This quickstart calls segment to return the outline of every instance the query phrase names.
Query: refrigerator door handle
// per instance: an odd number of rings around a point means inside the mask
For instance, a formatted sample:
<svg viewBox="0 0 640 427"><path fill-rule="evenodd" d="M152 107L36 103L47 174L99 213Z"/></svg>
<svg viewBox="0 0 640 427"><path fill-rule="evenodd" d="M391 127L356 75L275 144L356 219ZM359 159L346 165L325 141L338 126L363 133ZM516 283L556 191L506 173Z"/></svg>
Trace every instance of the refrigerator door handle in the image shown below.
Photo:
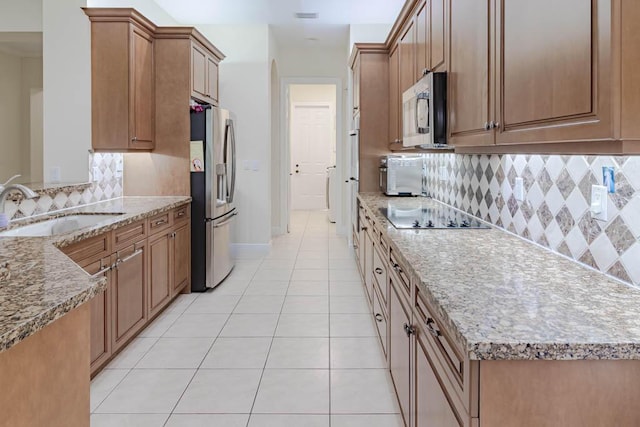
<svg viewBox="0 0 640 427"><path fill-rule="evenodd" d="M236 147L235 134L233 122L231 119L226 119L225 146L225 156L228 145L230 146L231 150L230 159L224 159L227 164L231 161L231 170L230 185L228 191L228 197L227 199L228 203L232 203L234 198L235 191L236 169Z"/></svg>
<svg viewBox="0 0 640 427"><path fill-rule="evenodd" d="M236 212L234 212L234 213L230 215L230 217L226 220L220 223L215 224L214 223L213 228L219 228L224 226L228 224L233 221L235 216L239 214Z"/></svg>

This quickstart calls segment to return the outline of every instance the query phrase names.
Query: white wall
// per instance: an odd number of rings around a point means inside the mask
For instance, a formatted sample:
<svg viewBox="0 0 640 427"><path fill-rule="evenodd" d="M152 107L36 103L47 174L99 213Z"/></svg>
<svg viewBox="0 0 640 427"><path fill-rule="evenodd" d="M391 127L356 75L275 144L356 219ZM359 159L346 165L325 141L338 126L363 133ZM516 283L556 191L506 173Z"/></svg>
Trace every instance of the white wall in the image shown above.
<svg viewBox="0 0 640 427"><path fill-rule="evenodd" d="M9 32L13 31L20 32L38 32L42 31L43 24L42 7L42 2L48 0L0 0L0 30Z"/></svg>
<svg viewBox="0 0 640 427"><path fill-rule="evenodd" d="M281 138L280 131L280 84L279 61L279 47L272 31L270 29L269 34L269 42L270 84L269 99L270 99L271 153L271 217L272 235L283 234L286 230L281 229L283 221L280 214L281 193L280 182L280 142Z"/></svg>
<svg viewBox="0 0 640 427"><path fill-rule="evenodd" d="M230 109L235 115L238 164L236 194L236 204L239 213L234 228L234 243L265 245L269 244L271 236L271 151L270 102L269 96L270 88L269 37L268 25L217 25L213 26L198 26L199 30L217 47L227 56L220 64L219 77L220 107ZM255 165L257 170L248 170L247 166L251 169Z"/></svg>
<svg viewBox="0 0 640 427"><path fill-rule="evenodd" d="M21 173L21 130L20 126L21 106L21 86L19 83L21 79L21 58L16 56L10 55L0 52L0 154L0 183L4 182L13 175Z"/></svg>
<svg viewBox="0 0 640 427"><path fill-rule="evenodd" d="M88 151L91 147L91 69L90 22L80 7L86 6L86 0L73 0L53 1L43 0L44 124L44 181L53 181L51 174L52 168L60 168L60 182L84 182L89 179L88 166Z"/></svg>
<svg viewBox="0 0 640 427"><path fill-rule="evenodd" d="M159 26L172 26L177 25L177 21L172 17L152 0L87 0L87 7L113 7L134 8L143 15L155 24Z"/></svg>
<svg viewBox="0 0 640 427"><path fill-rule="evenodd" d="M35 58L22 58L21 63L21 81L20 85L21 95L20 118L22 151L21 162L21 171L23 174L23 182L42 182L43 163L42 128L43 126L42 105L31 105L32 101L38 102L42 102L42 97L31 98L33 91L42 92L43 84L43 62L41 57ZM35 132L32 134L32 127ZM34 113L32 116L32 108Z"/></svg>
<svg viewBox="0 0 640 427"><path fill-rule="evenodd" d="M349 41L350 51L354 43L380 43L385 42L393 24L355 24L350 26L349 35Z"/></svg>

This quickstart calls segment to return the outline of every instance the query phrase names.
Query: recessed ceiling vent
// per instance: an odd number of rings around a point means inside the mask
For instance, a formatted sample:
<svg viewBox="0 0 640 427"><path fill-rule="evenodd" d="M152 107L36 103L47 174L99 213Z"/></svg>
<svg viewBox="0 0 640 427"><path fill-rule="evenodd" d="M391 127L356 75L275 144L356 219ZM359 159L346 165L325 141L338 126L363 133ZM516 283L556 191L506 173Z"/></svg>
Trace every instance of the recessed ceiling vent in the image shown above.
<svg viewBox="0 0 640 427"><path fill-rule="evenodd" d="M318 19L319 15L317 12L299 12L294 14L294 16L298 19Z"/></svg>

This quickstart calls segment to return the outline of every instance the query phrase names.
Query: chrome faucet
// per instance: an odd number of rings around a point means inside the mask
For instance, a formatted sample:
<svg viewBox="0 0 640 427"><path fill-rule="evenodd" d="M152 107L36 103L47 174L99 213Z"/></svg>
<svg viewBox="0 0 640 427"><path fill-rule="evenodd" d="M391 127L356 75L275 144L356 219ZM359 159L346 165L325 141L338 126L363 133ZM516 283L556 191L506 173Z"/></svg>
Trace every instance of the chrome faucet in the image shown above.
<svg viewBox="0 0 640 427"><path fill-rule="evenodd" d="M38 196L38 194L29 188L21 184L11 184L9 183L21 175L15 175L6 182L0 186L0 227L7 227L9 222L5 212L5 208L6 200L11 192L17 191L21 192L25 198L30 199L34 198Z"/></svg>

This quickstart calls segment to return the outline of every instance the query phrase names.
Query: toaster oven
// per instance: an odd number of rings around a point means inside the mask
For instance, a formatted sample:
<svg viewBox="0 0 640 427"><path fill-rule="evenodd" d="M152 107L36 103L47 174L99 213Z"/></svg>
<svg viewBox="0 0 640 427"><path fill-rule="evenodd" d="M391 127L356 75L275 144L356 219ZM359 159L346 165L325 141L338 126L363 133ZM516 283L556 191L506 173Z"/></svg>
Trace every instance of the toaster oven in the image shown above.
<svg viewBox="0 0 640 427"><path fill-rule="evenodd" d="M380 188L383 193L387 195L402 196L417 196L422 194L422 184L424 157L421 155L389 155L381 158L380 169Z"/></svg>

